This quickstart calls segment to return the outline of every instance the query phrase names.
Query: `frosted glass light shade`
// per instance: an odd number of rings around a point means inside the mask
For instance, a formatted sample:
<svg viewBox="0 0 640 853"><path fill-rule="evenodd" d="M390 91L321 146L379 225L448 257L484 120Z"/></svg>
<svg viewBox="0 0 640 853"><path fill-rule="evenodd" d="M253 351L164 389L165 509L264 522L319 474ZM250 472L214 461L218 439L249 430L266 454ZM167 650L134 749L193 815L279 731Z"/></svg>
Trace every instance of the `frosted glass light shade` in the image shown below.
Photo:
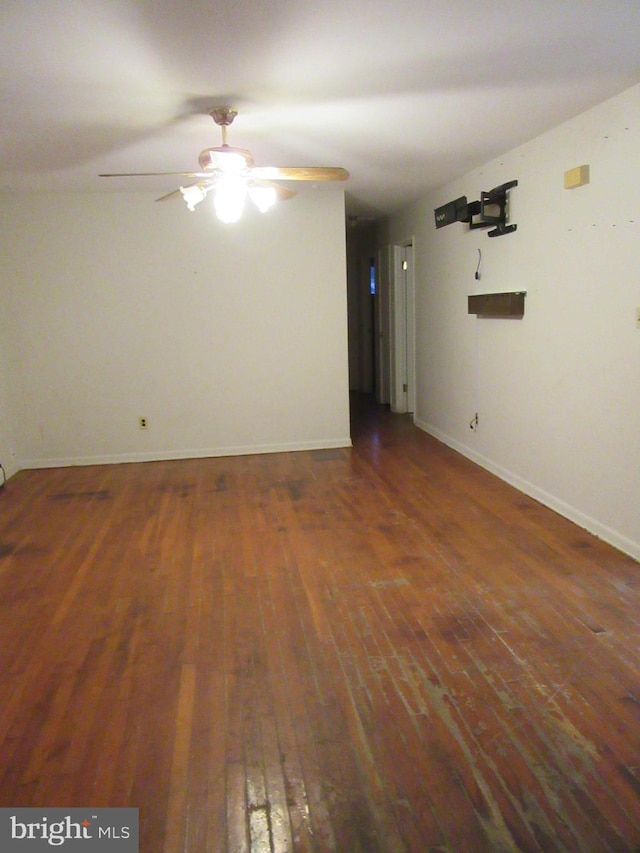
<svg viewBox="0 0 640 853"><path fill-rule="evenodd" d="M251 199L262 213L266 212L274 205L277 200L276 191L274 187L264 186L250 186L248 191Z"/></svg>
<svg viewBox="0 0 640 853"><path fill-rule="evenodd" d="M206 198L206 193L204 189L198 185L193 186L185 187L180 187L180 191L186 203L189 210L193 212L196 205Z"/></svg>
<svg viewBox="0 0 640 853"><path fill-rule="evenodd" d="M215 189L214 204L217 217L222 221L226 223L232 223L239 220L243 211L247 190L245 181L241 178L235 175L228 174L222 176L216 184Z"/></svg>

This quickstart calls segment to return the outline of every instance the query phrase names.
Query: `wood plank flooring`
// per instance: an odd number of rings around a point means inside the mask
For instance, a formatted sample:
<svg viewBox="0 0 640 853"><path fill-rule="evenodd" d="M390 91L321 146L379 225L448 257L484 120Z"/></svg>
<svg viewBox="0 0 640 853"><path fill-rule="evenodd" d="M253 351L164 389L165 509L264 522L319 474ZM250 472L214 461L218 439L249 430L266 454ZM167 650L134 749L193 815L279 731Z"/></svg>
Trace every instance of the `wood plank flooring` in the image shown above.
<svg viewBox="0 0 640 853"><path fill-rule="evenodd" d="M409 418L359 404L353 417L354 449L19 472L0 494L0 806L139 806L142 853L497 853L517 851L640 851L640 565L418 431Z"/></svg>

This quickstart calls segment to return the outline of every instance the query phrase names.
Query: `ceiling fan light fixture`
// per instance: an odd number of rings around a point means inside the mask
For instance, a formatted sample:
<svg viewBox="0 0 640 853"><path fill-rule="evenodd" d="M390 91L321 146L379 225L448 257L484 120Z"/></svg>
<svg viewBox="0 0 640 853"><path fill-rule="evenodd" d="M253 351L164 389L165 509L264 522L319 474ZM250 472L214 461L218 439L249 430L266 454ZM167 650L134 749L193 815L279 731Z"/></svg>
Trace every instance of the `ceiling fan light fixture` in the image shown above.
<svg viewBox="0 0 640 853"><path fill-rule="evenodd" d="M231 174L223 174L215 185L214 205L217 217L224 223L233 223L239 220L243 212L247 189L246 183L241 177Z"/></svg>
<svg viewBox="0 0 640 853"><path fill-rule="evenodd" d="M274 187L255 185L251 185L248 189L249 196L260 212L265 213L276 203L277 199L276 189Z"/></svg>
<svg viewBox="0 0 640 853"><path fill-rule="evenodd" d="M178 175L198 180L187 186L182 186L160 197L156 201L163 201L182 195L189 210L194 211L196 205L205 199L209 192L214 192L214 205L218 218L224 222L236 222L241 217L247 194L261 212L265 213L278 201L290 199L296 195L295 191L272 181L304 181L316 183L322 181L344 181L350 176L346 169L336 167L314 166L310 167L290 166L255 166L252 154L246 149L229 146L227 142L227 129L238 113L233 108L222 106L209 111L211 116L222 132L222 145L201 150L199 157L200 171L125 173L103 173L99 177L155 177L165 175Z"/></svg>
<svg viewBox="0 0 640 853"><path fill-rule="evenodd" d="M206 195L206 190L199 185L191 185L193 186L180 187L180 191L187 205L188 209L192 212L195 210L195 206L205 199Z"/></svg>

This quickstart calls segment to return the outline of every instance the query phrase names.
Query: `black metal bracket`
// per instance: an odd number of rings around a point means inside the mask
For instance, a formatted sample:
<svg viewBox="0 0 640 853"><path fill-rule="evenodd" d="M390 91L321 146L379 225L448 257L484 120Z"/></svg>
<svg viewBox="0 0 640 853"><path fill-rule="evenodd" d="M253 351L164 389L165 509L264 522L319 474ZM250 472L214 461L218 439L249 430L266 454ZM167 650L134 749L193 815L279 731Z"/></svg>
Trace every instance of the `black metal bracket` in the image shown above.
<svg viewBox="0 0 640 853"><path fill-rule="evenodd" d="M469 212L473 212L469 220L469 229L489 228L493 227L492 231L488 232L488 237L495 237L514 232L518 226L514 224L507 225L507 220L508 191L518 185L518 181L514 180L496 187L488 192L481 192L481 198L479 202L469 204ZM473 215L480 215L480 221L473 221Z"/></svg>

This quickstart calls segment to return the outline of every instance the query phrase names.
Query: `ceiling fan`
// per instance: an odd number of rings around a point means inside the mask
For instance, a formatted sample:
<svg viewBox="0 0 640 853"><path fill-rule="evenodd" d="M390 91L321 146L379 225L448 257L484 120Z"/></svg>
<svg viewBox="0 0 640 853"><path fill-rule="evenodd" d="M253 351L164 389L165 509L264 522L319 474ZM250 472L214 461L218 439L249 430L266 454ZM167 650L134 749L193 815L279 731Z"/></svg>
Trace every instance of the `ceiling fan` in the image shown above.
<svg viewBox="0 0 640 853"><path fill-rule="evenodd" d="M277 201L292 198L296 192L273 181L344 181L350 176L345 169L337 167L293 167L255 166L252 155L248 150L231 146L227 142L227 129L237 115L237 111L227 106L213 108L209 114L221 129L223 145L204 149L199 156L200 171L179 172L123 173L100 174L100 177L132 177L172 175L197 179L161 197L156 201L163 201L176 197L182 196L191 212L213 190L214 204L218 218L225 222L236 222L241 216L247 194L261 212L265 212Z"/></svg>

